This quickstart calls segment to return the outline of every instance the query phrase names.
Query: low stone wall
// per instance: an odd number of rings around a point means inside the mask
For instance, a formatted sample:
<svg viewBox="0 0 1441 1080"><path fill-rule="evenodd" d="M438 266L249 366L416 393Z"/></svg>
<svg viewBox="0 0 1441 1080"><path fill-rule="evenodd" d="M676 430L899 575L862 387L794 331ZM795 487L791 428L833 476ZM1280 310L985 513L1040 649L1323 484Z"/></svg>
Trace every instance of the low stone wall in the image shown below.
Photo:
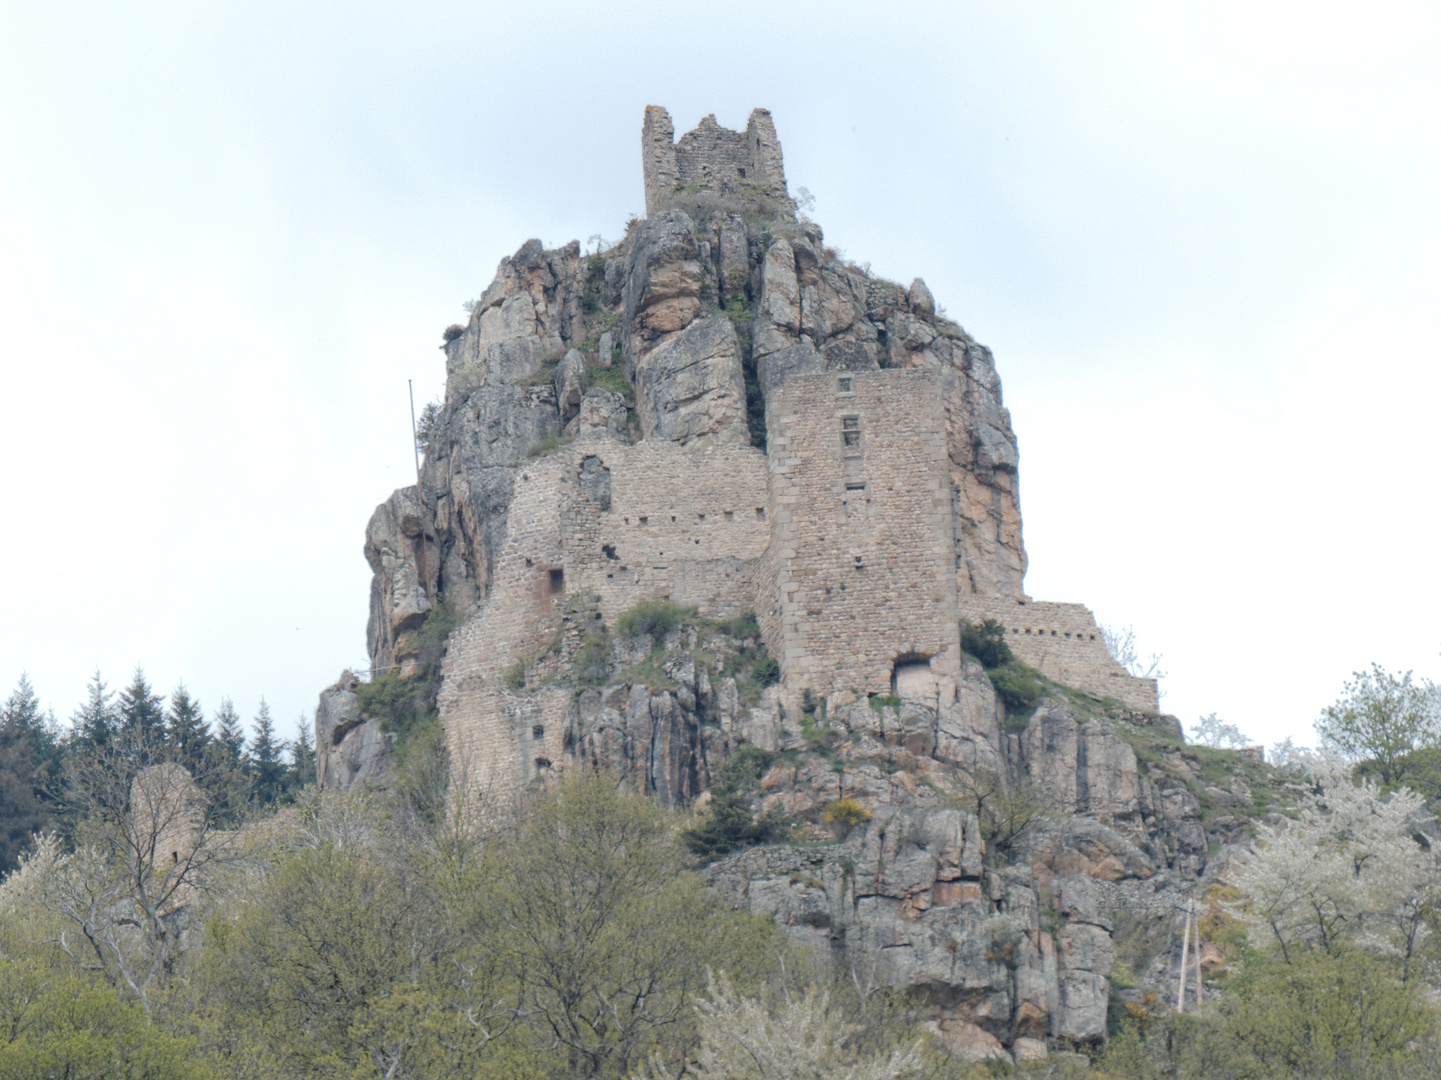
<svg viewBox="0 0 1441 1080"><path fill-rule="evenodd" d="M1156 680L1133 677L1108 654L1093 613L1082 604L971 596L960 597L960 619L976 624L992 618L1007 629L1007 641L1017 658L1059 683L1122 702L1129 707L1150 712L1159 712L1159 698Z"/></svg>

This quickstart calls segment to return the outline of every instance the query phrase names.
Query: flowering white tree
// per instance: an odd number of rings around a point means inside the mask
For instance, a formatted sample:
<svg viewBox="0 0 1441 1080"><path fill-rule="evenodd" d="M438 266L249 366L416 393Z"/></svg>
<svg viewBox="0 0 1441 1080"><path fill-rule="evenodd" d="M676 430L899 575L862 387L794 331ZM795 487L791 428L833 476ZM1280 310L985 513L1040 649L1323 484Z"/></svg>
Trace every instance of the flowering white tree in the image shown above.
<svg viewBox="0 0 1441 1080"><path fill-rule="evenodd" d="M1262 825L1235 882L1244 899L1232 906L1233 912L1279 946L1288 960L1293 946L1307 943L1333 950L1344 939L1407 959L1408 966L1419 953L1441 884L1436 858L1418 828L1428 816L1423 799L1406 789L1386 794L1373 782L1352 783L1346 763L1332 757L1321 760L1312 776L1313 789L1298 808L1295 819L1274 826Z"/></svg>
<svg viewBox="0 0 1441 1080"><path fill-rule="evenodd" d="M1224 722L1215 712L1200 718L1192 728L1191 735L1195 742L1214 748L1227 748L1234 749L1250 745L1250 741L1235 725Z"/></svg>
<svg viewBox="0 0 1441 1080"><path fill-rule="evenodd" d="M847 1044L859 1029L830 1007L828 995L812 986L800 998L790 997L772 1011L759 999L740 997L723 974L710 977L709 994L696 1005L701 1020L701 1045L685 1074L703 1080L893 1080L914 1073L921 1065L918 1045L861 1060ZM657 1056L638 1080L668 1080L676 1071Z"/></svg>
<svg viewBox="0 0 1441 1080"><path fill-rule="evenodd" d="M1134 629L1130 624L1120 629L1103 623L1099 628L1104 646L1111 657L1135 677L1162 679L1168 674L1161 669L1162 655L1153 653L1146 659L1141 659Z"/></svg>

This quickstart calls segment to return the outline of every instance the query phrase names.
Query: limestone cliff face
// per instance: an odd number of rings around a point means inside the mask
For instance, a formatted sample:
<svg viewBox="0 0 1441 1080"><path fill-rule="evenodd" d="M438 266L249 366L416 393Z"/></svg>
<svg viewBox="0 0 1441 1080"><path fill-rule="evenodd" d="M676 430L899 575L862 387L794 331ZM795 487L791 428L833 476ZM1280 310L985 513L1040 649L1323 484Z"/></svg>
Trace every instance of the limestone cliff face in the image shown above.
<svg viewBox="0 0 1441 1080"><path fill-rule="evenodd" d="M991 352L940 314L927 285L877 280L827 249L820 226L795 216L770 115L758 109L744 134L706 123L677 142L665 110L647 109L643 135L647 216L606 251L523 243L445 339L446 393L426 446L419 486L397 490L371 516L363 548L374 573L368 634L372 677L422 671L422 629L439 604L460 622L448 639L438 701L458 797L507 801L579 764L607 768L668 805L704 800L715 770L743 745L772 755L753 808L781 807L825 846L763 848L732 855L707 871L725 896L846 957L884 958L891 979L928 997L938 1035L967 1054L1023 1057L1103 1039L1116 949L1133 940L1111 925L1114 909L1172 914L1215 867L1207 852L1240 836L1255 807L1245 777L1204 781L1172 718L1157 716L1155 683L1132 679L1106 656L1090 613L1080 605L1034 604L1025 595L1017 446ZM321 695L316 736L320 782L331 789L385 781L395 736L360 709L360 678L349 673ZM1006 714L984 669L960 651L959 622L996 617L1021 658L1080 694L1053 694L1027 715ZM1041 807L1024 843L999 836L987 805ZM679 626L638 628L633 613L651 601L691 610ZM826 823L826 809L849 798L872 817L849 829ZM1143 958L1159 983L1174 958L1158 946Z"/></svg>

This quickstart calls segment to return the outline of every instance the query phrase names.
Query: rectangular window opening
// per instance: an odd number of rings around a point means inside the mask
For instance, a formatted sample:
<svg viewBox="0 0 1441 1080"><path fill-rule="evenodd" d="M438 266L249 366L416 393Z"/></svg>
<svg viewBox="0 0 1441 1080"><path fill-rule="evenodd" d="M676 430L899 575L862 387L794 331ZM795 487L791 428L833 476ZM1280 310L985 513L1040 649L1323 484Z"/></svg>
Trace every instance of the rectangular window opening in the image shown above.
<svg viewBox="0 0 1441 1080"><path fill-rule="evenodd" d="M553 568L548 571L549 590L552 595L562 593L564 589L564 572L563 568Z"/></svg>

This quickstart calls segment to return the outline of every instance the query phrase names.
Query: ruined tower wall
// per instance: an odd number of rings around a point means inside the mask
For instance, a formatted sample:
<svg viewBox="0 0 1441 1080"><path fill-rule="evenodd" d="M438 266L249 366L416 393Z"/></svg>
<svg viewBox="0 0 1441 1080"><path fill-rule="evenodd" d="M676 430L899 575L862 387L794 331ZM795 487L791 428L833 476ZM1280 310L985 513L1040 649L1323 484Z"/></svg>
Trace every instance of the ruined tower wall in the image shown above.
<svg viewBox="0 0 1441 1080"><path fill-rule="evenodd" d="M781 146L769 110L759 108L752 111L747 126L746 139L754 169L753 179L781 198L789 198L784 170Z"/></svg>
<svg viewBox="0 0 1441 1080"><path fill-rule="evenodd" d="M643 176L647 216L658 209L658 199L663 195L669 194L679 181L674 143L674 127L668 111L662 107L647 106L643 116L642 139Z"/></svg>
<svg viewBox="0 0 1441 1080"><path fill-rule="evenodd" d="M781 148L769 110L753 109L744 133L719 126L713 113L703 118L697 126L673 143L674 125L666 109L647 105L642 126L643 173L647 215L660 210L677 185L689 185L730 195L752 190L767 195L786 209L794 210L788 194Z"/></svg>
<svg viewBox="0 0 1441 1080"><path fill-rule="evenodd" d="M929 660L936 675L953 676L959 669L959 642L945 427L934 377L920 368L793 375L773 390L767 408L773 506L772 548L781 668L788 691L889 693L896 659Z"/></svg>
<svg viewBox="0 0 1441 1080"><path fill-rule="evenodd" d="M561 626L562 592L552 590L551 569L563 569L562 502L572 465L559 455L531 463L517 479L504 543L497 556L491 593L467 622L450 638L438 706L454 768L464 776L463 786L477 798L506 804L540 768L536 760L560 761L564 718L570 694L557 690L518 694L506 679L514 664L534 660L555 638ZM541 725L541 738L535 738L534 726Z"/></svg>

